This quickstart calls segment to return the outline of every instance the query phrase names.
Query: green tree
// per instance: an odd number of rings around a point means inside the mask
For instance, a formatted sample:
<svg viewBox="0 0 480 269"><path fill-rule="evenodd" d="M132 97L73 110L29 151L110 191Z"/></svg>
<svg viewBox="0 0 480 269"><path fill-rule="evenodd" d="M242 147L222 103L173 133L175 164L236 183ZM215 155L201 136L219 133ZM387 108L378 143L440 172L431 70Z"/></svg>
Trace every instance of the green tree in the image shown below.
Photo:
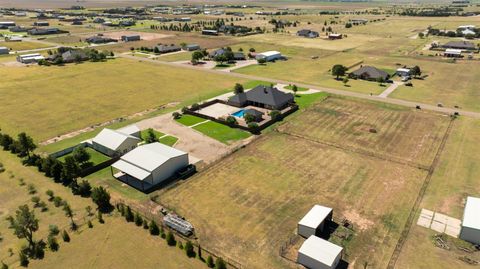
<svg viewBox="0 0 480 269"><path fill-rule="evenodd" d="M136 226L141 226L143 222L143 218L141 216L137 211L134 216L134 222Z"/></svg>
<svg viewBox="0 0 480 269"><path fill-rule="evenodd" d="M54 197L54 192L52 190L48 190L47 189L46 194L49 198L48 199L49 201L53 201Z"/></svg>
<svg viewBox="0 0 480 269"><path fill-rule="evenodd" d="M338 80L340 76L344 76L346 73L347 69L348 68L344 66L339 64L337 64L333 66L332 71L332 75L336 76L337 81Z"/></svg>
<svg viewBox="0 0 480 269"><path fill-rule="evenodd" d="M257 59L258 64L263 65L267 62L265 58L261 58Z"/></svg>
<svg viewBox="0 0 480 269"><path fill-rule="evenodd" d="M226 120L227 124L232 125L236 125L238 123L235 117L233 116L227 116Z"/></svg>
<svg viewBox="0 0 480 269"><path fill-rule="evenodd" d="M272 110L270 113L271 118L276 121L281 119L281 112L277 110Z"/></svg>
<svg viewBox="0 0 480 269"><path fill-rule="evenodd" d="M150 127L147 131L147 132L145 140L146 143L153 143L158 141L158 139L156 135L155 134L154 130L151 128Z"/></svg>
<svg viewBox="0 0 480 269"><path fill-rule="evenodd" d="M213 259L211 255L209 255L206 260L206 263L209 268L213 268L215 265Z"/></svg>
<svg viewBox="0 0 480 269"><path fill-rule="evenodd" d="M59 161L57 161L52 165L51 170L51 175L53 178L55 182L60 182L63 172L63 164Z"/></svg>
<svg viewBox="0 0 480 269"><path fill-rule="evenodd" d="M411 69L411 71L412 75L416 77L419 76L421 76L422 72L419 66L417 65L415 66Z"/></svg>
<svg viewBox="0 0 480 269"><path fill-rule="evenodd" d="M196 254L194 250L193 244L189 241L188 240L185 244L184 248L187 256L191 258L196 256Z"/></svg>
<svg viewBox="0 0 480 269"><path fill-rule="evenodd" d="M154 220L151 220L149 226L149 231L151 235L159 235L159 230L158 226Z"/></svg>
<svg viewBox="0 0 480 269"><path fill-rule="evenodd" d="M127 222L132 222L134 220L134 216L132 212L130 207L128 205L125 210L125 218Z"/></svg>
<svg viewBox="0 0 480 269"><path fill-rule="evenodd" d="M242 92L244 92L244 88L242 84L236 83L234 87L234 94L244 93Z"/></svg>
<svg viewBox="0 0 480 269"><path fill-rule="evenodd" d="M20 265L23 267L28 267L29 261L29 260L27 256L24 252L20 251L19 254Z"/></svg>
<svg viewBox="0 0 480 269"><path fill-rule="evenodd" d="M99 223L103 224L104 222L103 215L101 211L98 211L97 214L97 219L99 222Z"/></svg>
<svg viewBox="0 0 480 269"><path fill-rule="evenodd" d="M226 269L227 267L225 262L220 256L215 262L215 269Z"/></svg>
<svg viewBox="0 0 480 269"><path fill-rule="evenodd" d="M199 61L203 59L204 55L201 51L195 51L194 53L193 51L191 58L191 62L195 64L199 62Z"/></svg>
<svg viewBox="0 0 480 269"><path fill-rule="evenodd" d="M221 65L225 65L223 64L228 61L228 59L226 55L225 54L221 54L216 56L215 55L214 60L217 64L218 65L223 66Z"/></svg>
<svg viewBox="0 0 480 269"><path fill-rule="evenodd" d="M86 164L90 159L91 157L89 153L86 150L84 146L80 146L75 148L72 155L73 157L81 166Z"/></svg>
<svg viewBox="0 0 480 269"><path fill-rule="evenodd" d="M94 203L97 204L99 210L103 212L107 212L111 210L112 207L110 203L110 195L106 189L101 186L97 187L95 187L92 191L91 197Z"/></svg>
<svg viewBox="0 0 480 269"><path fill-rule="evenodd" d="M23 132L18 135L18 140L20 147L21 153L25 155L29 159L31 158L30 153L37 148L37 147L33 141L33 139L24 132Z"/></svg>
<svg viewBox="0 0 480 269"><path fill-rule="evenodd" d="M65 230L63 230L62 234L62 238L64 242L70 242L70 237L67 231Z"/></svg>
<svg viewBox="0 0 480 269"><path fill-rule="evenodd" d="M47 240L47 244L50 250L54 252L58 250L59 246L59 245L55 237L53 236L48 236Z"/></svg>
<svg viewBox="0 0 480 269"><path fill-rule="evenodd" d="M62 176L64 180L64 183L69 184L67 183L73 182L74 187L78 186L77 185L76 179L79 177L81 169L80 168L76 160L75 160L73 156L67 156L64 161Z"/></svg>
<svg viewBox="0 0 480 269"><path fill-rule="evenodd" d="M346 86L349 81L348 77L344 77L346 78L343 78L343 84Z"/></svg>
<svg viewBox="0 0 480 269"><path fill-rule="evenodd" d="M28 205L22 205L17 209L15 213L15 217L10 216L6 218L9 222L9 228L13 230L14 235L15 235L20 239L26 239L28 243L28 247L31 252L34 248L35 244L33 237L34 233L38 230L39 226L39 220L35 217L34 210L30 211Z"/></svg>
<svg viewBox="0 0 480 269"><path fill-rule="evenodd" d="M73 218L74 215L72 210L69 204L65 202L63 208L64 211L66 216L70 219L70 226L72 230L76 230L77 228L77 226Z"/></svg>

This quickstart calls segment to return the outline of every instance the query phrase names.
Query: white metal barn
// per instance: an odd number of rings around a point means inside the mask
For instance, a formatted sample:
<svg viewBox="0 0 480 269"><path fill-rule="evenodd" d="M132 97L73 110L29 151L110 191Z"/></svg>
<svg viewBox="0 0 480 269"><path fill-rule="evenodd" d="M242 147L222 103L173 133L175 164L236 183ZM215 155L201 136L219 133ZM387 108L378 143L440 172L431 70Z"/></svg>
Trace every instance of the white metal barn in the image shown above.
<svg viewBox="0 0 480 269"><path fill-rule="evenodd" d="M113 175L115 177L135 187L145 191L170 178L178 171L188 166L189 162L188 153L179 150L157 142L149 144L142 145L122 156L119 161L116 162L111 166L121 172Z"/></svg>
<svg viewBox="0 0 480 269"><path fill-rule="evenodd" d="M317 235L318 233L323 231L325 220L331 221L332 219L333 212L332 208L327 207L319 205L314 205L310 211L302 218L298 224L297 229L297 233L304 238L308 238L312 235Z"/></svg>
<svg viewBox="0 0 480 269"><path fill-rule="evenodd" d="M310 269L331 269L336 268L342 257L343 248L330 242L315 236L310 236L302 245L298 252L297 261L300 264Z"/></svg>
<svg viewBox="0 0 480 269"><path fill-rule="evenodd" d="M480 198L472 197L467 197L467 199L464 211L463 219L461 227L460 238L466 241L476 244L480 244Z"/></svg>
<svg viewBox="0 0 480 269"><path fill-rule="evenodd" d="M261 53L260 53L256 55L256 59L264 59L267 61L272 61L277 60L282 58L282 56L280 52L276 51L269 51Z"/></svg>
<svg viewBox="0 0 480 269"><path fill-rule="evenodd" d="M141 139L126 132L126 126L123 131L120 129L118 130L104 129L91 140L92 148L108 156L113 157L119 156L128 152L136 148L138 143L141 142ZM132 134L136 134L135 132Z"/></svg>

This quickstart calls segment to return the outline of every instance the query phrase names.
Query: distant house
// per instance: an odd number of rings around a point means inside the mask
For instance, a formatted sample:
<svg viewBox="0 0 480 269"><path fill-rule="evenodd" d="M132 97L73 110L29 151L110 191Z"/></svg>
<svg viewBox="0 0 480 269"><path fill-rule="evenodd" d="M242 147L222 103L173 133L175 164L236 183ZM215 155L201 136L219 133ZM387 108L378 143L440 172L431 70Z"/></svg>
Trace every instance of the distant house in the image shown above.
<svg viewBox="0 0 480 269"><path fill-rule="evenodd" d="M16 26L16 23L12 21L0 21L0 29L8 29L9 27Z"/></svg>
<svg viewBox="0 0 480 269"><path fill-rule="evenodd" d="M469 50L476 50L477 48L474 43L466 41L451 41L441 46L443 48L448 49L452 49Z"/></svg>
<svg viewBox="0 0 480 269"><path fill-rule="evenodd" d="M457 29L458 30L462 31L465 30L472 30L476 29L476 26L474 25L460 25L462 26L458 26Z"/></svg>
<svg viewBox="0 0 480 269"><path fill-rule="evenodd" d="M318 237L314 236L310 236L302 245L298 251L297 262L307 268L312 269L335 269L339 263L342 257L343 248L328 241Z"/></svg>
<svg viewBox="0 0 480 269"><path fill-rule="evenodd" d="M328 36L329 39L331 40L342 39L343 37L343 35L342 34L334 33L330 33Z"/></svg>
<svg viewBox="0 0 480 269"><path fill-rule="evenodd" d="M32 53L34 54L30 54L18 55L17 57L17 61L21 63L28 64L32 63L36 63L40 61L46 59L41 54L37 53Z"/></svg>
<svg viewBox="0 0 480 269"><path fill-rule="evenodd" d="M63 62L68 63L70 63L80 61L84 61L89 59L88 55L82 50L74 50L72 49L61 54L61 56L63 60Z"/></svg>
<svg viewBox="0 0 480 269"><path fill-rule="evenodd" d="M281 110L286 107L290 104L294 102L294 98L293 94L289 93L285 93L271 86L266 86L260 85L248 91L234 95L228 100L228 104L239 107L244 107L250 105L262 108L273 109Z"/></svg>
<svg viewBox="0 0 480 269"><path fill-rule="evenodd" d="M136 148L138 143L142 141L138 136L134 136L131 130L126 131L121 129L115 130L105 128L98 134L93 138L91 142L94 149L106 155L111 157L115 157L120 156Z"/></svg>
<svg viewBox="0 0 480 269"><path fill-rule="evenodd" d="M256 54L255 58L258 60L260 59L264 59L267 61L273 61L281 59L283 59L283 57L280 52L276 51L266 51L268 52L264 52Z"/></svg>
<svg viewBox="0 0 480 269"><path fill-rule="evenodd" d="M181 47L173 44L169 45L159 44L159 45L155 47L159 52L160 53L168 53L172 52L181 51Z"/></svg>
<svg viewBox="0 0 480 269"><path fill-rule="evenodd" d="M192 51L199 50L202 48L197 44L187 44L184 49L188 51Z"/></svg>
<svg viewBox="0 0 480 269"><path fill-rule="evenodd" d="M93 21L93 23L98 23L98 24L106 22L105 21L105 19L101 18L95 18Z"/></svg>
<svg viewBox="0 0 480 269"><path fill-rule="evenodd" d="M444 57L453 58L459 58L463 57L461 49L446 49L444 53L443 52Z"/></svg>
<svg viewBox="0 0 480 269"><path fill-rule="evenodd" d="M68 31L64 31L57 28L34 28L29 30L26 32L30 35L46 35L55 34L68 33Z"/></svg>
<svg viewBox="0 0 480 269"><path fill-rule="evenodd" d="M364 24L368 23L368 19L352 19L349 21L353 24Z"/></svg>
<svg viewBox="0 0 480 269"><path fill-rule="evenodd" d="M6 47L0 47L0 55L7 54L9 54L9 49Z"/></svg>
<svg viewBox="0 0 480 269"><path fill-rule="evenodd" d="M12 26L14 27L10 27L8 28L10 32L26 32L31 29L33 28L29 28L21 26Z"/></svg>
<svg viewBox="0 0 480 269"><path fill-rule="evenodd" d="M188 153L179 150L157 142L154 143L142 145L125 154L116 162L112 166L112 167L122 172L114 175L116 177L127 183L144 191L150 189L175 175L180 170L188 166L189 160Z"/></svg>
<svg viewBox="0 0 480 269"><path fill-rule="evenodd" d="M126 27L134 26L136 24L135 21L131 20L126 20L128 21L121 21L119 22L119 26Z"/></svg>
<svg viewBox="0 0 480 269"><path fill-rule="evenodd" d="M215 30L203 29L202 31L202 35L209 35L218 36L218 34L219 34L217 30Z"/></svg>
<svg viewBox="0 0 480 269"><path fill-rule="evenodd" d="M234 57L234 60L238 60L236 61L242 60L246 60L246 57L244 53L242 52L235 52L233 53Z"/></svg>
<svg viewBox="0 0 480 269"><path fill-rule="evenodd" d="M191 21L191 18L189 17L183 17L179 18L174 18L174 21L183 22L187 22Z"/></svg>
<svg viewBox="0 0 480 269"><path fill-rule="evenodd" d="M463 218L461 226L460 238L466 241L470 242L474 244L480 244L480 198L472 197L467 197L466 205L465 206Z"/></svg>
<svg viewBox="0 0 480 269"><path fill-rule="evenodd" d="M210 52L209 51L209 56L210 58L214 58L221 55L225 54L226 50L227 49L222 48L220 49L214 50Z"/></svg>
<svg viewBox="0 0 480 269"><path fill-rule="evenodd" d="M327 207L319 205L314 205L300 221L297 226L297 231L298 235L303 236L301 237L307 238L313 235L318 235L324 230L325 222L332 220L333 210L332 208Z"/></svg>
<svg viewBox="0 0 480 269"><path fill-rule="evenodd" d="M125 42L137 41L141 40L141 39L140 35L124 35L126 36L121 36L121 40Z"/></svg>
<svg viewBox="0 0 480 269"><path fill-rule="evenodd" d="M118 40L107 37L101 36L92 36L94 37L85 38L86 42L94 44L101 44L114 42L118 42Z"/></svg>
<svg viewBox="0 0 480 269"><path fill-rule="evenodd" d="M36 21L38 22L34 22L33 25L36 26L48 26L50 25L48 21Z"/></svg>
<svg viewBox="0 0 480 269"><path fill-rule="evenodd" d="M381 77L385 82L390 76L388 73L375 67L369 66L362 66L362 67L355 71L350 73L350 77L363 79L366 80L378 81Z"/></svg>
<svg viewBox="0 0 480 269"><path fill-rule="evenodd" d="M411 75L411 69L407 68L398 68L396 71L396 75L403 77L406 77Z"/></svg>
<svg viewBox="0 0 480 269"><path fill-rule="evenodd" d="M71 25L83 25L83 22L78 20L76 20L72 22Z"/></svg>
<svg viewBox="0 0 480 269"><path fill-rule="evenodd" d="M307 37L308 38L315 38L319 37L319 33L318 32L307 29L304 29L297 31L297 36Z"/></svg>

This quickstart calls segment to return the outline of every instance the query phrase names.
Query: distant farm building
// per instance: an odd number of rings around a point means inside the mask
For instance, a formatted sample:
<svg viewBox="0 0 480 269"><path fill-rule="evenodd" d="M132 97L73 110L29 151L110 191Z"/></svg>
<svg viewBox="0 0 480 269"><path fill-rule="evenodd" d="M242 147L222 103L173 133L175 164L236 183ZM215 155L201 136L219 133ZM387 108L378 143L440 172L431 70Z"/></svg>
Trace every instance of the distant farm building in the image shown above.
<svg viewBox="0 0 480 269"><path fill-rule="evenodd" d="M12 21L0 21L0 29L8 29L10 27L16 26L16 23Z"/></svg>
<svg viewBox="0 0 480 269"><path fill-rule="evenodd" d="M215 30L203 29L202 31L202 35L209 35L218 36L218 34L219 34L217 30Z"/></svg>
<svg viewBox="0 0 480 269"><path fill-rule="evenodd" d="M228 104L233 106L240 107L244 107L250 105L262 108L280 110L286 107L290 104L294 102L294 98L293 94L289 93L285 93L273 87L260 85L248 91L234 95L228 100Z"/></svg>
<svg viewBox="0 0 480 269"><path fill-rule="evenodd" d="M325 222L327 221L331 221L332 219L333 212L332 208L327 207L319 205L314 205L306 215L302 218L298 224L297 229L297 233L304 238L308 238L312 235L318 235L324 230Z"/></svg>
<svg viewBox="0 0 480 269"><path fill-rule="evenodd" d="M144 191L148 190L152 188L175 175L175 174L189 165L189 160L188 153L184 152L157 142L139 146L121 157L119 161L115 162L112 167L121 171L113 176L131 185Z"/></svg>
<svg viewBox="0 0 480 269"><path fill-rule="evenodd" d="M452 49L469 50L476 50L477 48L474 43L466 41L451 41L441 46L442 48L447 49Z"/></svg>
<svg viewBox="0 0 480 269"><path fill-rule="evenodd" d="M185 50L190 51L200 50L202 48L197 44L188 44L185 46Z"/></svg>
<svg viewBox="0 0 480 269"><path fill-rule="evenodd" d="M28 64L32 63L36 63L40 61L45 59L45 57L38 53L32 53L34 54L29 54L21 55L17 56L17 61L21 63Z"/></svg>
<svg viewBox="0 0 480 269"><path fill-rule="evenodd" d="M350 73L350 77L358 78L366 80L369 80L376 81L380 79L386 80L390 77L388 73L375 67L369 66L362 66L362 67L355 71Z"/></svg>
<svg viewBox="0 0 480 269"><path fill-rule="evenodd" d="M460 49L446 49L443 55L446 57L453 58L458 58L462 57L462 50Z"/></svg>
<svg viewBox="0 0 480 269"><path fill-rule="evenodd" d="M283 59L283 57L280 52L276 51L269 51L265 52L256 54L256 58L257 60L261 59L265 59L267 61L273 61L281 59Z"/></svg>
<svg viewBox="0 0 480 269"><path fill-rule="evenodd" d="M57 28L35 28L27 31L28 34L31 35L49 35L54 34L69 33L66 31L64 31Z"/></svg>
<svg viewBox="0 0 480 269"><path fill-rule="evenodd" d="M396 71L396 75L403 77L406 77L411 75L411 69L407 68L398 68Z"/></svg>
<svg viewBox="0 0 480 269"><path fill-rule="evenodd" d="M158 51L160 53L168 53L172 52L181 51L181 47L173 44L169 45L163 44L159 44L159 45L155 47Z"/></svg>
<svg viewBox="0 0 480 269"><path fill-rule="evenodd" d="M136 148L138 143L142 141L141 140L137 128L129 127L116 130L109 129L105 128L98 134L93 138L91 142L94 149L108 156L112 157L116 157L126 153Z"/></svg>
<svg viewBox="0 0 480 269"><path fill-rule="evenodd" d="M319 37L319 33L318 32L307 29L304 29L297 31L297 36L307 37L308 38L315 38Z"/></svg>
<svg viewBox="0 0 480 269"><path fill-rule="evenodd" d="M302 265L310 269L332 269L336 268L342 258L343 248L321 238L314 236L310 236L302 245L298 251L297 262Z"/></svg>
<svg viewBox="0 0 480 269"><path fill-rule="evenodd" d="M334 33L330 33L328 36L328 38L332 40L341 39L343 38L343 35L342 34Z"/></svg>
<svg viewBox="0 0 480 269"><path fill-rule="evenodd" d="M472 197L467 197L467 199L464 211L463 219L461 227L460 238L474 244L480 244L480 198Z"/></svg>
<svg viewBox="0 0 480 269"><path fill-rule="evenodd" d="M125 35L127 36L123 36L122 35L121 40L125 42L137 41L141 40L141 39L140 35Z"/></svg>
<svg viewBox="0 0 480 269"><path fill-rule="evenodd" d="M6 47L0 47L0 55L9 54L9 49Z"/></svg>
<svg viewBox="0 0 480 269"><path fill-rule="evenodd" d="M101 44L114 42L118 42L118 40L112 38L101 36L95 36L87 38L86 37L86 42L94 44Z"/></svg>
<svg viewBox="0 0 480 269"><path fill-rule="evenodd" d="M34 22L33 25L36 26L48 26L50 25L48 21L36 21L38 22Z"/></svg>

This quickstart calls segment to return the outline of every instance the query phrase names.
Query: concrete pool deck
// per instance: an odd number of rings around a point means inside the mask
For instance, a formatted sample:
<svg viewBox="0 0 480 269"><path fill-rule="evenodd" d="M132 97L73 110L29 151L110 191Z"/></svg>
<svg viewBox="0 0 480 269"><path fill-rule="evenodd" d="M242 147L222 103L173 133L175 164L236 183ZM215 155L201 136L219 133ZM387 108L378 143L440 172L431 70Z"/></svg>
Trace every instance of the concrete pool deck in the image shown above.
<svg viewBox="0 0 480 269"><path fill-rule="evenodd" d="M209 106L199 110L196 112L215 118L217 118L230 115L242 109L237 107L232 106L220 103L216 103Z"/></svg>

